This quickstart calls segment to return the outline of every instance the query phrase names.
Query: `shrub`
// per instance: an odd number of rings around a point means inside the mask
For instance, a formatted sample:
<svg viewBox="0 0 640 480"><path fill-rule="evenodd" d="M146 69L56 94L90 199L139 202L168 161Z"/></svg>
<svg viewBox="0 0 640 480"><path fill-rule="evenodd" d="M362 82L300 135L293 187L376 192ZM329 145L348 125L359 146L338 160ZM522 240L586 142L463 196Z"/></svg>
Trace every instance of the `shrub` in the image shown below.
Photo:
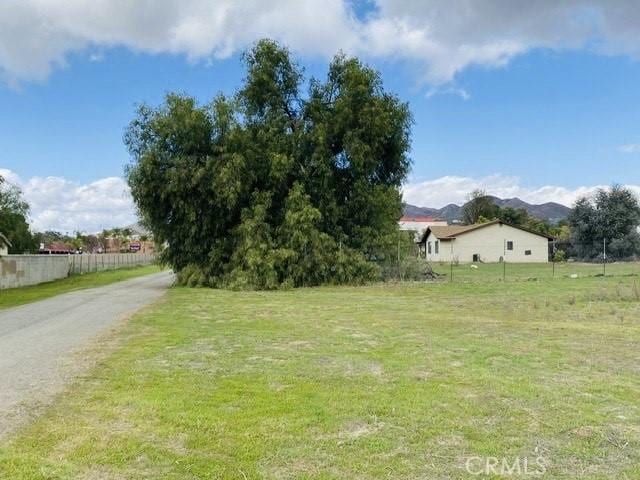
<svg viewBox="0 0 640 480"><path fill-rule="evenodd" d="M566 261L566 254L564 250L556 250L556 251L553 256L553 261L557 263Z"/></svg>

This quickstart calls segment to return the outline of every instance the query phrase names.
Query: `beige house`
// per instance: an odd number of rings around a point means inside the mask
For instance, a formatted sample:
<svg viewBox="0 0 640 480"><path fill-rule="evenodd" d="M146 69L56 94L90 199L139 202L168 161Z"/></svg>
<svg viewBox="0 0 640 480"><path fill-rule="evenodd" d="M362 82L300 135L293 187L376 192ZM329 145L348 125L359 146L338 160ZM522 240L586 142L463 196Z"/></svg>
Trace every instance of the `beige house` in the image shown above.
<svg viewBox="0 0 640 480"><path fill-rule="evenodd" d="M487 223L464 226L434 226L428 227L422 236L419 243L422 256L431 262L458 262L462 263L481 262L498 262L505 261L515 263L544 263L549 261L549 242L553 238L518 226L510 225L499 220L495 220Z"/></svg>
<svg viewBox="0 0 640 480"><path fill-rule="evenodd" d="M11 244L5 235L0 232L0 256L8 255L8 248L11 247Z"/></svg>

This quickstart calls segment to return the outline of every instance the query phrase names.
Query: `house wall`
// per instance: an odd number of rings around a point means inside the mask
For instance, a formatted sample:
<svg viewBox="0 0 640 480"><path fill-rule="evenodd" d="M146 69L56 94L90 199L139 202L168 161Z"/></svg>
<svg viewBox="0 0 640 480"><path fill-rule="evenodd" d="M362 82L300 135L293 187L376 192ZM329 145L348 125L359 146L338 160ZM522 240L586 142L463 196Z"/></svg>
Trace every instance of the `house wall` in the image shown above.
<svg viewBox="0 0 640 480"><path fill-rule="evenodd" d="M455 240L442 240L434 236L431 232L424 246L426 254L425 257L428 261L439 262L451 262L451 250ZM438 242L438 253L436 253L436 242ZM429 243L431 243L431 251L429 254Z"/></svg>
<svg viewBox="0 0 640 480"><path fill-rule="evenodd" d="M469 263L473 261L474 254L479 254L481 262L499 262L503 256L507 262L516 263L548 263L548 239L504 224L495 224L465 233L452 240L446 241L440 241L439 254L435 254L434 243L436 239L431 232L426 242L432 241L432 251L431 255L427 252L427 260L437 262L449 262L453 259L463 263ZM507 250L505 256L505 241L513 241L513 250ZM524 254L528 249L532 253L529 255Z"/></svg>
<svg viewBox="0 0 640 480"><path fill-rule="evenodd" d="M8 247L4 244L0 243L0 256L4 256L8 255Z"/></svg>

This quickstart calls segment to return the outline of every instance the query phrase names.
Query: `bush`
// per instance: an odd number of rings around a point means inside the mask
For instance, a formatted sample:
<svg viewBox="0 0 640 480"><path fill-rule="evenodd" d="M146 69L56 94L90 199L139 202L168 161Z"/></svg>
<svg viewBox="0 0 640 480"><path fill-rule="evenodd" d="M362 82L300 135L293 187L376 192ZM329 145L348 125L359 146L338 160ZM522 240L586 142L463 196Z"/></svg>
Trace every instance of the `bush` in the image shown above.
<svg viewBox="0 0 640 480"><path fill-rule="evenodd" d="M176 283L179 285L191 287L205 287L212 286L209 281L207 275L202 270L202 269L195 265L189 265L176 273Z"/></svg>
<svg viewBox="0 0 640 480"><path fill-rule="evenodd" d="M556 251L553 256L553 262L559 263L561 262L565 262L566 260L566 254L564 250L556 250Z"/></svg>

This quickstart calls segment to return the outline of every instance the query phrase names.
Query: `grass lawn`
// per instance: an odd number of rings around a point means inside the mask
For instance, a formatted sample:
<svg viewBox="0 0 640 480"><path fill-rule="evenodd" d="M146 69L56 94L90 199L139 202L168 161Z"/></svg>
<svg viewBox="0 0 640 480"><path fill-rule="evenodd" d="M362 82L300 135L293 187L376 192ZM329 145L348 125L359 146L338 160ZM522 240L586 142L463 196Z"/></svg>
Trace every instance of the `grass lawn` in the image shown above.
<svg viewBox="0 0 640 480"><path fill-rule="evenodd" d="M40 300L71 291L82 289L98 287L128 279L161 271L160 267L153 265L147 266L135 267L78 275L74 275L67 278L32 286L2 290L0 290L0 309L12 307Z"/></svg>
<svg viewBox="0 0 640 480"><path fill-rule="evenodd" d="M528 458L530 473L496 478L539 478L538 456L546 471L542 478L640 478L640 300L633 276L516 282L452 283L379 285L357 288L323 288L276 292L236 292L201 289L172 288L164 300L133 318L122 333L123 345L91 374L81 379L41 418L0 449L0 477L15 479L258 479L415 479L494 478L478 474L485 458L505 458L510 465Z"/></svg>
<svg viewBox="0 0 640 480"><path fill-rule="evenodd" d="M568 278L572 275L576 275L580 278L606 275L611 276L619 276L640 275L640 262L619 262L609 263L603 268L603 263L586 263L572 262L550 263L511 264L507 262L506 264L498 263L477 263L474 268L469 264L461 264L452 266L448 263L433 263L432 266L435 271L443 276L443 280L450 281L453 272L453 282L473 282L502 281L503 277L507 281L538 280L548 280L564 278Z"/></svg>

